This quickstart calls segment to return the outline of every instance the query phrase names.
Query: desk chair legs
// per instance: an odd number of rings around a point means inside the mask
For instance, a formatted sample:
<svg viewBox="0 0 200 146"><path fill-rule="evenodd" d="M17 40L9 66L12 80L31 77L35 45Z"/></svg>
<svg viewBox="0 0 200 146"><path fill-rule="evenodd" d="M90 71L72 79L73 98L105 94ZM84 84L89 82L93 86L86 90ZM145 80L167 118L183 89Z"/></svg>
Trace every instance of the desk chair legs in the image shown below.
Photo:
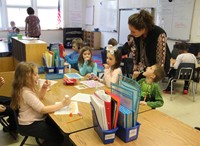
<svg viewBox="0 0 200 146"><path fill-rule="evenodd" d="M197 91L197 82L196 84L193 80L192 82L192 90L193 98L193 102L195 102L195 94ZM173 98L172 96L173 94L173 82L176 80L171 80L171 84L170 82L171 86L170 91L170 99L172 102Z"/></svg>
<svg viewBox="0 0 200 146"><path fill-rule="evenodd" d="M23 146L28 138L30 136L25 136L20 145L21 146ZM41 141L40 143L39 138L35 137L36 143L37 141L38 146L42 146Z"/></svg>
<svg viewBox="0 0 200 146"><path fill-rule="evenodd" d="M9 125L6 120L2 117L0 117L0 122L3 127L3 129L4 127L6 131L8 131L11 136L16 140L17 140L17 134L9 130Z"/></svg>

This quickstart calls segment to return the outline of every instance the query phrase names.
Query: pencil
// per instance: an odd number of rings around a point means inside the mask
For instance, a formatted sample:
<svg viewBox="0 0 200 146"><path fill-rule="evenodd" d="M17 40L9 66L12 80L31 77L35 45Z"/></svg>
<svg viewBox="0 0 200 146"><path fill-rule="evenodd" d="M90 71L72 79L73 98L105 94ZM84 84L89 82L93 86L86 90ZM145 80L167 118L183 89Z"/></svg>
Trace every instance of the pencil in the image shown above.
<svg viewBox="0 0 200 146"><path fill-rule="evenodd" d="M76 121L77 121L83 118L84 117L80 117L80 118L75 119L68 122L66 123L70 123Z"/></svg>

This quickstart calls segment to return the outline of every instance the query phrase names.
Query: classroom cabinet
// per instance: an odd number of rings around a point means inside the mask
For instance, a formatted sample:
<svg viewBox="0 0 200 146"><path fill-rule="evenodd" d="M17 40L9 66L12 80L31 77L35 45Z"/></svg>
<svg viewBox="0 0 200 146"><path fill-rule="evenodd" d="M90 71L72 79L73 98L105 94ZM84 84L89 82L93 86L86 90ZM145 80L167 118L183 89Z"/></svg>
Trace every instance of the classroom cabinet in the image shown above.
<svg viewBox="0 0 200 146"><path fill-rule="evenodd" d="M84 31L83 34L83 38L84 42L92 48L95 49L100 49L101 34L101 32L89 31Z"/></svg>
<svg viewBox="0 0 200 146"><path fill-rule="evenodd" d="M72 44L71 44L73 39L76 38L82 38L83 40L83 33L82 28L64 28L63 31L63 43L65 48L72 48Z"/></svg>
<svg viewBox="0 0 200 146"><path fill-rule="evenodd" d="M25 39L20 40L16 37L12 37L13 54L14 62L13 60L14 66L15 67L16 67L18 63L22 61L29 62L33 62L37 65L39 66L43 66L43 62L42 58L43 52L44 54L46 50L47 52L47 43L43 41L39 40L35 40Z"/></svg>

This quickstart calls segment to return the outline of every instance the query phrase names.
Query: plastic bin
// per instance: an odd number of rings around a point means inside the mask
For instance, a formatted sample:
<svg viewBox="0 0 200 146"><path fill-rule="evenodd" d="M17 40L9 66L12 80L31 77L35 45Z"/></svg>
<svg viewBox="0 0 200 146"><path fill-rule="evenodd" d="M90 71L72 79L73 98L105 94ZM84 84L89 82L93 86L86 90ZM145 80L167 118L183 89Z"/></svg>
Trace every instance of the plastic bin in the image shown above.
<svg viewBox="0 0 200 146"><path fill-rule="evenodd" d="M39 74L43 74L45 71L45 67L43 66L39 66L38 68L38 72Z"/></svg>
<svg viewBox="0 0 200 146"><path fill-rule="evenodd" d="M116 134L119 138L125 142L127 142L135 140L138 138L139 130L141 124L138 122L137 122L136 126L129 128L124 128L118 125L118 132L117 130Z"/></svg>
<svg viewBox="0 0 200 146"><path fill-rule="evenodd" d="M118 127L114 128L116 129L106 130L102 130L102 129L99 124L97 118L96 113L94 109L92 104L91 103L92 109L92 113L93 121L94 127L95 125L94 129L97 133L101 139L104 144L106 144L113 143L115 138L115 134L118 129Z"/></svg>
<svg viewBox="0 0 200 146"><path fill-rule="evenodd" d="M62 74L64 74L66 72L64 71L65 69L64 65L63 67L55 67L55 73Z"/></svg>
<svg viewBox="0 0 200 146"><path fill-rule="evenodd" d="M61 79L64 77L64 74L46 74L46 79L48 80Z"/></svg>
<svg viewBox="0 0 200 146"><path fill-rule="evenodd" d="M45 70L47 74L54 74L55 70L55 67L45 67Z"/></svg>

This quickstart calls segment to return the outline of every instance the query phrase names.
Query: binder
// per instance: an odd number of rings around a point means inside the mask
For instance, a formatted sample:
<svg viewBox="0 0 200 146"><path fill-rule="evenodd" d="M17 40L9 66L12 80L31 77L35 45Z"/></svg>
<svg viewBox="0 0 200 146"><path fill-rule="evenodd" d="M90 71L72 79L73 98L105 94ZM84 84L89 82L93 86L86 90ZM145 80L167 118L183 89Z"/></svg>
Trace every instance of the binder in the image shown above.
<svg viewBox="0 0 200 146"><path fill-rule="evenodd" d="M116 95L107 90L105 90L106 94L110 95L111 97L111 121L112 121L111 125L112 129L117 127L117 123L119 110L120 104L120 98Z"/></svg>
<svg viewBox="0 0 200 146"><path fill-rule="evenodd" d="M110 95L106 95L104 90L98 90L93 94L104 101L106 114L108 127L109 130L112 129L111 124L111 96Z"/></svg>
<svg viewBox="0 0 200 146"><path fill-rule="evenodd" d="M108 130L108 126L107 121L106 114L104 101L94 95L91 95L91 102L96 112L98 122L99 122L100 127L104 130Z"/></svg>

